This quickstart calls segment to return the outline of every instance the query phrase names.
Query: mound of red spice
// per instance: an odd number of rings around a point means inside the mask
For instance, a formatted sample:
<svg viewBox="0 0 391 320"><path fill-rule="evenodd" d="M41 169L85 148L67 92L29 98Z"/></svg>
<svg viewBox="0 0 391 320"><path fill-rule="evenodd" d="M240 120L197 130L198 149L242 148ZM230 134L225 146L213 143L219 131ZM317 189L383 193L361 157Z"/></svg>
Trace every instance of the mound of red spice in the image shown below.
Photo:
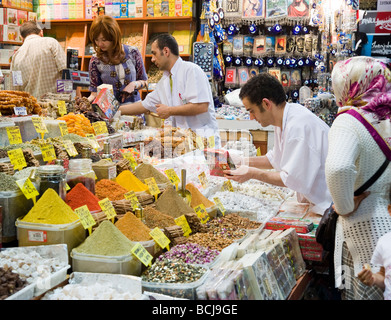
<svg viewBox="0 0 391 320"><path fill-rule="evenodd" d="M99 199L81 183L79 183L69 191L66 196L65 202L74 210L79 207L86 205L90 211L101 211L101 207L99 205Z"/></svg>

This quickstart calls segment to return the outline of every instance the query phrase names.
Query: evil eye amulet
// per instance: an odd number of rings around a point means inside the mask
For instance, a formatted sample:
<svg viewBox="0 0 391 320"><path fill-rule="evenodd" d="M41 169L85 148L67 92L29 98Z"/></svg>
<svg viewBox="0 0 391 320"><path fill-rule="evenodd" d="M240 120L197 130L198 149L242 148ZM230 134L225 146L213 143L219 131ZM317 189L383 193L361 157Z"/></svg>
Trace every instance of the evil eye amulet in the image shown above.
<svg viewBox="0 0 391 320"><path fill-rule="evenodd" d="M253 62L251 57L247 57L244 62L246 66L252 66L252 64Z"/></svg>
<svg viewBox="0 0 391 320"><path fill-rule="evenodd" d="M297 35L301 32L301 28L302 29L300 25L296 25L293 29L292 33L295 35Z"/></svg>
<svg viewBox="0 0 391 320"><path fill-rule="evenodd" d="M282 66L284 63L284 59L282 58L277 58L276 63L277 65Z"/></svg>
<svg viewBox="0 0 391 320"><path fill-rule="evenodd" d="M236 57L234 60L234 65L236 66L240 66L242 63L242 59L240 57Z"/></svg>
<svg viewBox="0 0 391 320"><path fill-rule="evenodd" d="M249 33L251 34L255 34L257 31L257 26L255 24L251 24L249 27Z"/></svg>
<svg viewBox="0 0 391 320"><path fill-rule="evenodd" d="M275 61L273 60L276 60L272 57L270 57L266 59L266 63L268 67L272 67L273 66Z"/></svg>

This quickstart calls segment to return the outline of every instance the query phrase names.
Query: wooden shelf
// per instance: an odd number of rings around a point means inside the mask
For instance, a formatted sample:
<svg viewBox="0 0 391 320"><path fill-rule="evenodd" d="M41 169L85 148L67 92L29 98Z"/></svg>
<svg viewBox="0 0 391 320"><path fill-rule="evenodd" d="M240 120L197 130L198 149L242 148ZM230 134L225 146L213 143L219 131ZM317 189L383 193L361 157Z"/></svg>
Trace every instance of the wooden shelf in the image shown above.
<svg viewBox="0 0 391 320"><path fill-rule="evenodd" d="M175 21L182 22L190 22L194 20L196 18L190 17L168 17L164 16L166 17L151 17L129 18L115 18L117 22L154 22L154 21L159 23L162 22L177 22ZM92 23L94 19L53 19L48 21L48 22L57 24L60 23ZM45 23L46 20L40 20L39 22Z"/></svg>
<svg viewBox="0 0 391 320"><path fill-rule="evenodd" d="M180 54L180 57L190 57L190 54ZM145 57L148 58L152 58L152 54L146 54Z"/></svg>
<svg viewBox="0 0 391 320"><path fill-rule="evenodd" d="M24 42L20 42L6 41L0 41L0 44L4 44L15 45L22 45L23 43Z"/></svg>
<svg viewBox="0 0 391 320"><path fill-rule="evenodd" d="M9 68L10 66L10 64L0 64L0 67L3 68Z"/></svg>
<svg viewBox="0 0 391 320"><path fill-rule="evenodd" d="M12 9L21 10L29 12L33 12L33 10L31 10L27 9L14 6L6 5L1 5L0 3L0 8L8 8Z"/></svg>

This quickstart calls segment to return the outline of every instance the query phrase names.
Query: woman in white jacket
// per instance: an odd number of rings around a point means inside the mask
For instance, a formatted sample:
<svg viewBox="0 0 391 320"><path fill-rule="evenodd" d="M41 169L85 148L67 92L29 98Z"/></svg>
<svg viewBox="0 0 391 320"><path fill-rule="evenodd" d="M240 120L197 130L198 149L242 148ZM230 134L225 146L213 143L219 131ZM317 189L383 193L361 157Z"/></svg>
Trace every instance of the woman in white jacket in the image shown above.
<svg viewBox="0 0 391 320"><path fill-rule="evenodd" d="M391 161L391 72L383 63L370 57L356 57L336 63L332 73L333 88L339 107L339 113L329 132L329 150L326 162L326 181L334 202L335 209L339 216L337 224L334 259L336 287L342 290L342 298L357 300L383 299L383 292L376 286L367 286L358 280L357 275L362 269L363 265L370 261L377 242L380 237L391 230L391 219L388 213L387 207L390 202L391 178L391 165L389 165L377 181L362 196L354 198L353 193L367 181L380 167L387 159ZM374 270L378 267L372 266Z"/></svg>

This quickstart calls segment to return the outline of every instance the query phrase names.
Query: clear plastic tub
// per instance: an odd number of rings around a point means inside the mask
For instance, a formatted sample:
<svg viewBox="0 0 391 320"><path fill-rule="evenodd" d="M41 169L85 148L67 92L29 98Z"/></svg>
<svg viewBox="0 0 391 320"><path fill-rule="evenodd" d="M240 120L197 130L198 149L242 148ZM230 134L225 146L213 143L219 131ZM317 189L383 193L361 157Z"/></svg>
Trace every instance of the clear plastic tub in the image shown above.
<svg viewBox="0 0 391 320"><path fill-rule="evenodd" d="M7 131L7 127L14 127L15 125L15 124L10 118L9 122L0 122L0 147L2 147L10 145L8 136Z"/></svg>
<svg viewBox="0 0 391 320"><path fill-rule="evenodd" d="M194 282L190 283L163 283L142 281L142 285L143 291L153 292L167 295L178 298L182 298L192 300L196 300L197 295L196 294L196 289L203 284L208 276L210 271L207 267L203 266L207 270L203 276L198 280Z"/></svg>
<svg viewBox="0 0 391 320"><path fill-rule="evenodd" d="M141 272L141 262L135 257L131 254L122 256L107 256L84 254L73 251L71 252L72 264L72 270L75 272L86 272L103 273L122 274L129 275L140 276Z"/></svg>
<svg viewBox="0 0 391 320"><path fill-rule="evenodd" d="M104 142L108 141L110 144L111 150L123 149L123 134L121 133L113 133L115 134L111 134L104 136L98 136L96 139L103 151L103 148Z"/></svg>
<svg viewBox="0 0 391 320"><path fill-rule="evenodd" d="M79 219L71 223L58 225L33 223L25 222L18 219L16 220L17 236L19 246L33 246L42 245L67 244L68 251L69 255L73 248L81 244L86 239L86 232Z"/></svg>
<svg viewBox="0 0 391 320"><path fill-rule="evenodd" d="M23 142L27 142L32 140L36 138L40 138L40 137L36 131L36 130L31 119L32 119L33 116L25 116L21 117L16 117L12 120L16 123L14 124L19 127L21 135ZM37 117L39 116L35 116L33 117Z"/></svg>
<svg viewBox="0 0 391 320"><path fill-rule="evenodd" d="M3 242L9 242L15 240L17 235L17 230L15 224L17 218L23 216L29 212L33 205L33 200L28 200L20 190L17 191L6 191L0 192L0 205L2 208L2 214L3 218L2 227L2 232Z"/></svg>
<svg viewBox="0 0 391 320"><path fill-rule="evenodd" d="M48 130L48 133L45 133L44 137L45 139L50 138L62 137L61 136L61 129L60 131L59 123L62 123L66 124L66 121L62 120L43 120L43 121L46 126Z"/></svg>

